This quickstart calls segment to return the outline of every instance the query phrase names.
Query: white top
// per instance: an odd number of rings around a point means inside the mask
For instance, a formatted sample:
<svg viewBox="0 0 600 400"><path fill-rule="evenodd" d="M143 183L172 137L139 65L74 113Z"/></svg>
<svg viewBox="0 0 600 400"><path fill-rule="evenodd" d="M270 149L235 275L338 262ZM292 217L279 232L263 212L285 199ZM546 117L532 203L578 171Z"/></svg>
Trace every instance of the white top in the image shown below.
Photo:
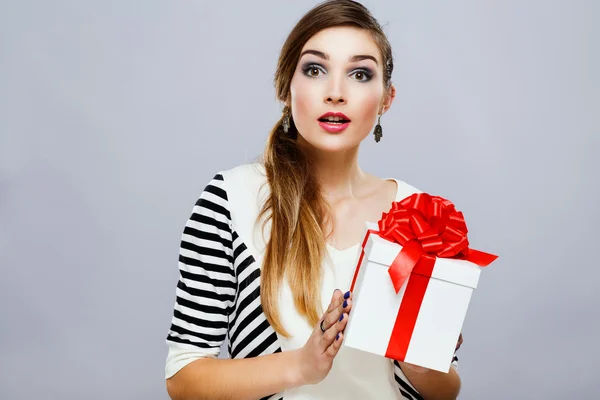
<svg viewBox="0 0 600 400"><path fill-rule="evenodd" d="M300 348L305 344L314 328L296 312L290 288L286 281L280 290L279 306L282 323L292 337L281 338L268 323L260 305L260 270L270 226L266 226L264 239L261 224L256 223L258 214L269 190L263 167L259 164L248 164L217 174L203 190L184 229L181 242L179 261L180 278L177 287L173 318L167 338L168 352L165 373L167 379L193 360L204 357L216 357L227 336L229 358L247 358ZM318 384L305 386L264 397L268 399L304 400L325 399L363 400L368 399L422 399L400 369L399 363L384 357L342 346L327 377ZM339 251L327 244L327 256L323 261L322 302L325 311L335 289L349 290L360 247L358 243L347 249ZM396 202L414 193L418 190L394 178L398 186Z"/></svg>

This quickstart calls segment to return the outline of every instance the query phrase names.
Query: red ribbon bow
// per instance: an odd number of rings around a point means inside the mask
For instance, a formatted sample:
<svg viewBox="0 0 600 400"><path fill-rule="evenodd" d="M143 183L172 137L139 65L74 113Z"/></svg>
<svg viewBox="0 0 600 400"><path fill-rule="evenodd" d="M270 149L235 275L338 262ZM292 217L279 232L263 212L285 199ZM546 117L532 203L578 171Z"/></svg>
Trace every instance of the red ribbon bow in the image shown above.
<svg viewBox="0 0 600 400"><path fill-rule="evenodd" d="M383 238L403 246L402 250L388 270L397 294L413 269L431 271L435 262L436 257L462 259L472 262L481 267L488 266L498 256L469 248L467 234L468 230L462 212L457 211L450 201L438 196L432 196L426 193L416 193L399 202L394 202L389 212L384 214L379 222L379 235Z"/></svg>

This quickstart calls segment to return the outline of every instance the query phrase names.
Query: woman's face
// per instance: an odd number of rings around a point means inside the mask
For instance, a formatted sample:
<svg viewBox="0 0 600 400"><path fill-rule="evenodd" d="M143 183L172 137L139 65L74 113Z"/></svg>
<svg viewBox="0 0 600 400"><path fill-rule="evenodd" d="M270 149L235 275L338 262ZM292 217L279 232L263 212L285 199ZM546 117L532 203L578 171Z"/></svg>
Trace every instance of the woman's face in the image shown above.
<svg viewBox="0 0 600 400"><path fill-rule="evenodd" d="M380 112L385 112L390 106L394 96L394 90L386 91L383 82L383 62L381 53L370 32L358 28L348 27L327 28L313 36L304 46L291 83L291 98L290 103L294 123L303 139L315 148L327 152L333 152L355 148L370 133Z"/></svg>

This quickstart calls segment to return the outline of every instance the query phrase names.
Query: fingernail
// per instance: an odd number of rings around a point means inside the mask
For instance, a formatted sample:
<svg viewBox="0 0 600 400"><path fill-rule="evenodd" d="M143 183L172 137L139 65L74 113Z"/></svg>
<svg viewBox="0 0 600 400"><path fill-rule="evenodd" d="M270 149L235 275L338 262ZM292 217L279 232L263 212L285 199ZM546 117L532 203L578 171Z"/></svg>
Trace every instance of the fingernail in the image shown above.
<svg viewBox="0 0 600 400"><path fill-rule="evenodd" d="M347 291L344 295L344 299L348 299L350 296L350 291Z"/></svg>
<svg viewBox="0 0 600 400"><path fill-rule="evenodd" d="M339 332L336 337L336 342L339 338L340 336Z"/></svg>
<svg viewBox="0 0 600 400"><path fill-rule="evenodd" d="M345 300L343 304L343 308L346 308L348 305L347 300Z"/></svg>
<svg viewBox="0 0 600 400"><path fill-rule="evenodd" d="M344 316L343 312L339 319L339 321L342 321L344 317Z"/></svg>

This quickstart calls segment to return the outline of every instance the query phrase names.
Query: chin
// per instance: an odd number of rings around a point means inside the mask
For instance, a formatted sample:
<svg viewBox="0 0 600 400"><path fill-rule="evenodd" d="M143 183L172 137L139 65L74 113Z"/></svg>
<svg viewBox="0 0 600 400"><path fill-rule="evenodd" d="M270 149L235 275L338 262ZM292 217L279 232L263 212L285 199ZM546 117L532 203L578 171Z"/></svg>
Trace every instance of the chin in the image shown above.
<svg viewBox="0 0 600 400"><path fill-rule="evenodd" d="M337 134L323 133L303 137L305 142L311 147L319 151L330 153L341 152L353 149L359 146L363 138L364 137L354 137L341 133Z"/></svg>

